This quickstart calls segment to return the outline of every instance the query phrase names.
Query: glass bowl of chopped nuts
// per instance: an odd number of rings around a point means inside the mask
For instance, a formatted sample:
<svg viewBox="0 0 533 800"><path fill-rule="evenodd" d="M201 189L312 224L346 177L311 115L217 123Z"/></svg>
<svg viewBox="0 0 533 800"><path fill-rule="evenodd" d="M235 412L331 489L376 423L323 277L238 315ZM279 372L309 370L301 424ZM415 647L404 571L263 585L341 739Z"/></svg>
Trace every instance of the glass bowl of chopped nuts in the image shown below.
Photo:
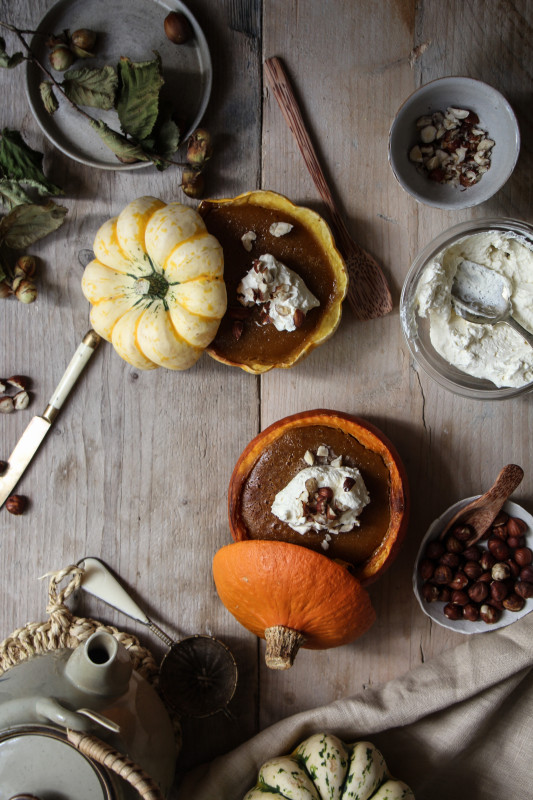
<svg viewBox="0 0 533 800"><path fill-rule="evenodd" d="M474 545L467 543L473 531L464 525L453 528L441 542L440 535L448 522L462 508L477 497L470 497L457 502L432 523L422 541L416 560L413 575L413 589L423 612L439 625L462 634L486 632L512 624L533 609L533 517L519 504L508 500L485 537Z"/></svg>
<svg viewBox="0 0 533 800"><path fill-rule="evenodd" d="M389 136L389 163L400 185L420 203L443 209L461 209L477 205L489 199L504 185L513 172L520 151L520 133L516 117L508 101L494 88L478 80L465 77L445 77L426 84L410 95L400 108L391 126Z"/></svg>

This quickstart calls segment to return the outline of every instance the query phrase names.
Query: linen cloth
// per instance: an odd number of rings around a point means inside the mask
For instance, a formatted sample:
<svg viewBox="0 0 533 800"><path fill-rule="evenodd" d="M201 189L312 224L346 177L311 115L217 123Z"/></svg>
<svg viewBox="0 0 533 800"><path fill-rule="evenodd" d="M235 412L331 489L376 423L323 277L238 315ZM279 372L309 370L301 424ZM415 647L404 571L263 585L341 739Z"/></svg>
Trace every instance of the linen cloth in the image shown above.
<svg viewBox="0 0 533 800"><path fill-rule="evenodd" d="M464 642L434 659L389 682L336 702L291 716L269 727L230 753L185 776L178 797L193 800L240 800L255 783L259 766L269 758L290 752L299 742L314 733L329 731L348 743L367 738L381 750L392 774L410 785L418 800L527 800L533 797L533 614L529 614L508 627L485 633L466 636Z"/></svg>

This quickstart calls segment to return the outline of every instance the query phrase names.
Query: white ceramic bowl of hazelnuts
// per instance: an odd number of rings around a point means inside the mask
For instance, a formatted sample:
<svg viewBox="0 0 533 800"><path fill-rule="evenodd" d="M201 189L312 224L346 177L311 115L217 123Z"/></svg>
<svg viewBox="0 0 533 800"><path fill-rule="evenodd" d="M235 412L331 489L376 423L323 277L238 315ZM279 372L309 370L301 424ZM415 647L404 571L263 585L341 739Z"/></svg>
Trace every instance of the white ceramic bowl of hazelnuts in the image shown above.
<svg viewBox="0 0 533 800"><path fill-rule="evenodd" d="M512 624L533 609L533 517L520 505L511 501L506 503L486 536L474 545L468 547L467 540L472 533L463 526L452 529L441 542L440 534L454 514L477 497L471 497L460 501L449 508L432 523L422 541L417 557L413 574L413 589L423 612L439 625L459 633L469 634L487 632Z"/></svg>

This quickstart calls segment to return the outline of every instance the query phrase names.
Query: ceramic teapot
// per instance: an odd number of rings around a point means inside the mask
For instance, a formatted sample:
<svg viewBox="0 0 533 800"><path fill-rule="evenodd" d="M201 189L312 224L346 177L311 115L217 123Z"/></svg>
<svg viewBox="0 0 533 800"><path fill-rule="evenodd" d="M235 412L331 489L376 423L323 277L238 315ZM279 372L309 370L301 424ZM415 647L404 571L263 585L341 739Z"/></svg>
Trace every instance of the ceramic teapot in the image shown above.
<svg viewBox="0 0 533 800"><path fill-rule="evenodd" d="M32 657L8 670L0 679L0 800L21 800L28 797L46 800L52 797L64 800L139 800L139 796L149 800L159 800L168 793L173 779L176 751L173 725L154 688L134 671L126 648L107 631L98 630L74 649L53 650Z"/></svg>

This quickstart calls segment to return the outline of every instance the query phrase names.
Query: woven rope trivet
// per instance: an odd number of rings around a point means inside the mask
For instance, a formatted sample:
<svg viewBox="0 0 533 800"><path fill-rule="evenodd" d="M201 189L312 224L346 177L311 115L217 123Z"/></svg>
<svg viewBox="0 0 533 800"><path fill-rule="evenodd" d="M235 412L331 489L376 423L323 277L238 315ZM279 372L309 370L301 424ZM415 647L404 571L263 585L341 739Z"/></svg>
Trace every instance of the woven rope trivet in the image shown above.
<svg viewBox="0 0 533 800"><path fill-rule="evenodd" d="M151 652L140 644L136 637L93 619L74 616L65 604L66 599L81 586L83 570L76 566L70 566L44 576L50 578L49 589L49 601L46 609L49 619L40 623L29 623L15 631L0 644L0 674L36 655L59 649L74 649L97 631L104 631L110 634L124 646L130 657L133 669L157 690L159 669ZM96 737L68 730L68 740L88 757L102 764L119 775L136 789L144 800L163 800L163 796L154 781L139 767L122 754L114 750ZM174 727L177 750L181 745L181 730L178 718L169 711ZM58 587L67 576L70 580L62 591Z"/></svg>

